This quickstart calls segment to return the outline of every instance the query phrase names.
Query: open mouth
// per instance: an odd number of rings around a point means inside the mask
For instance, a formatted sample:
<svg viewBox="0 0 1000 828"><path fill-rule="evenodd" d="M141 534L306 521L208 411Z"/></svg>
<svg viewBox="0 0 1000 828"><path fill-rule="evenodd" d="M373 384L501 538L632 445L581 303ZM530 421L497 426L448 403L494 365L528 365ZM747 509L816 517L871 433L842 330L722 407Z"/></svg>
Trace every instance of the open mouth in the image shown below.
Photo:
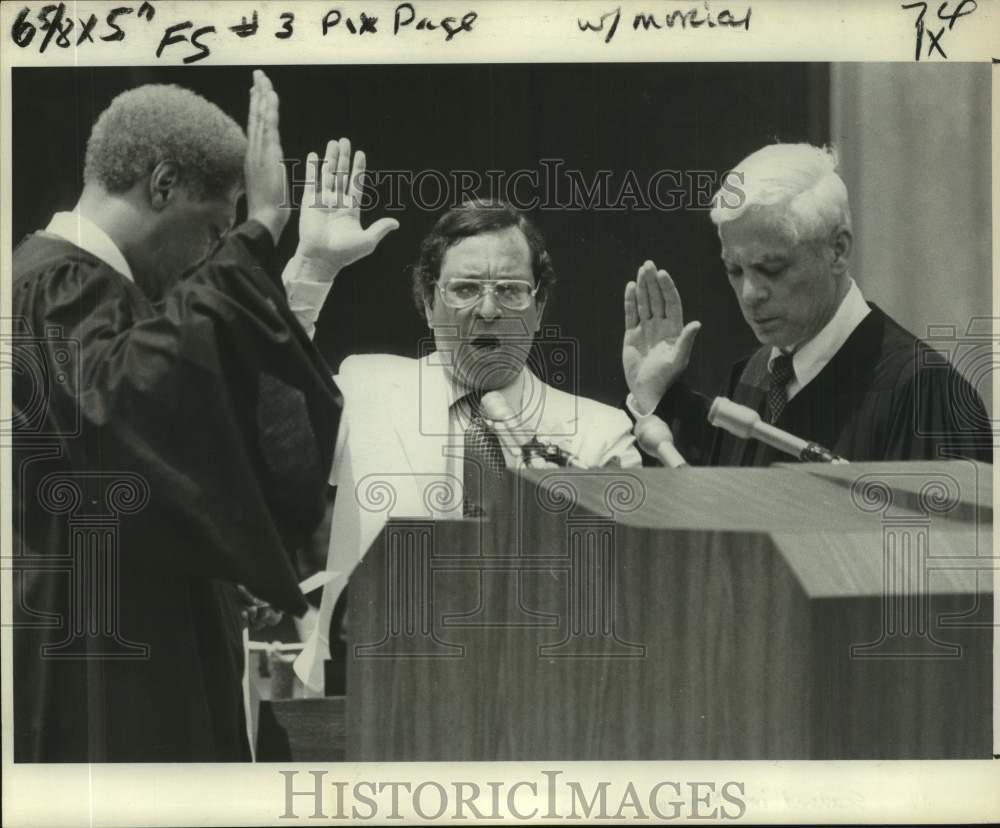
<svg viewBox="0 0 1000 828"><path fill-rule="evenodd" d="M469 343L474 349L482 351L491 351L500 348L501 342L499 338L495 336L482 335L474 338Z"/></svg>

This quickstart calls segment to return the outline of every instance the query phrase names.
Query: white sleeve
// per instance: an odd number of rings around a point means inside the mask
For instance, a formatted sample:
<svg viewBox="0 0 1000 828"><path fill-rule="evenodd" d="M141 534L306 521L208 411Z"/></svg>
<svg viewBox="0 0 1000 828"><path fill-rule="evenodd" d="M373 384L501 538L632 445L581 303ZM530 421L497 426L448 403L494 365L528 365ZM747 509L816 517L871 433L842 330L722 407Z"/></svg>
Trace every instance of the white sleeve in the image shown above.
<svg viewBox="0 0 1000 828"><path fill-rule="evenodd" d="M617 465L623 468L633 468L642 466L642 458L635 444L635 439L631 432L627 432L612 443L603 456L601 466L612 465Z"/></svg>
<svg viewBox="0 0 1000 828"><path fill-rule="evenodd" d="M584 442L580 447L581 460L594 468L612 467L631 468L642 466L642 458L635 444L635 438L632 432L632 422L622 410L602 405L596 416L588 417L579 424L580 428L586 430Z"/></svg>
<svg viewBox="0 0 1000 828"><path fill-rule="evenodd" d="M321 265L294 255L289 261L283 271L282 278L289 307L309 337L313 338L315 331L315 324L330 291L336 273L332 273Z"/></svg>
<svg viewBox="0 0 1000 828"><path fill-rule="evenodd" d="M345 458L347 446L350 419L349 408L345 405L342 411L341 419L338 428L338 432L329 481L330 486L336 487L340 478Z"/></svg>

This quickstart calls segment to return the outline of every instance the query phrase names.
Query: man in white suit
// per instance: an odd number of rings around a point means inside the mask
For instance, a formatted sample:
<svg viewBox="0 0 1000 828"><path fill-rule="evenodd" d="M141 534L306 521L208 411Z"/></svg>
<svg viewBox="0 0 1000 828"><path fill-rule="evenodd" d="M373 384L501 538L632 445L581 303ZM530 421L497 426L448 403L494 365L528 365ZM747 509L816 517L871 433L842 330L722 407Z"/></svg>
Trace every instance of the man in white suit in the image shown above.
<svg viewBox="0 0 1000 828"><path fill-rule="evenodd" d="M335 604L351 572L378 535L389 516L456 519L481 513L486 502L483 492L504 469L517 463L516 453L504 451L480 405L485 392L497 391L506 403L519 443L531 437L541 446L556 446L559 456L588 467L641 465L628 418L621 410L547 386L527 365L534 336L538 332L555 275L541 234L527 218L501 202L471 202L444 214L424 241L414 273L414 296L432 331L436 350L419 360L390 355L356 355L344 360L335 379L345 399L330 483L337 491L326 567L337 574L325 589L315 633L297 667L298 675L317 690L321 686L322 662L329 650L326 636ZM307 265L285 271L290 304L310 331L326 293L308 282L319 281ZM348 209L358 210L349 196ZM377 224L365 232L375 236ZM345 236L359 238L353 228Z"/></svg>

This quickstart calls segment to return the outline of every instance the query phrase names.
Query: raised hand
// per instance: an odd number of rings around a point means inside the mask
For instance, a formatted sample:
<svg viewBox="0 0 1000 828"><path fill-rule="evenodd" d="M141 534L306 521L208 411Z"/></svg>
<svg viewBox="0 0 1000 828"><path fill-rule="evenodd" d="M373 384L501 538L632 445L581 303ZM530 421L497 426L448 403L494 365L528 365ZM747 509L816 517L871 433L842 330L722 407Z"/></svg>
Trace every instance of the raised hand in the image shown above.
<svg viewBox="0 0 1000 828"><path fill-rule="evenodd" d="M262 71L256 69L253 74L254 80L250 95L250 103L247 129L248 147L244 165L244 174L247 200L248 218L257 220L269 229L276 243L290 218L290 209L283 206L286 198L286 176L278 128L278 97L270 81Z"/></svg>
<svg viewBox="0 0 1000 828"><path fill-rule="evenodd" d="M342 138L338 141L329 141L321 167L316 153L310 153L307 162L307 178L303 193L299 224L299 244L296 257L312 260L322 260L332 275L353 262L371 253L388 233L398 228L398 220L387 218L379 219L366 229L361 228L360 211L366 168L365 154L361 151L356 152L351 170L351 147L348 139Z"/></svg>
<svg viewBox="0 0 1000 828"><path fill-rule="evenodd" d="M622 353L623 367L629 389L643 413L652 413L666 391L687 367L696 334L701 326L700 322L691 322L684 326L681 299L671 278L665 270L658 270L653 262L647 260L638 270L637 279L627 284L624 297L625 315L625 330Z"/></svg>

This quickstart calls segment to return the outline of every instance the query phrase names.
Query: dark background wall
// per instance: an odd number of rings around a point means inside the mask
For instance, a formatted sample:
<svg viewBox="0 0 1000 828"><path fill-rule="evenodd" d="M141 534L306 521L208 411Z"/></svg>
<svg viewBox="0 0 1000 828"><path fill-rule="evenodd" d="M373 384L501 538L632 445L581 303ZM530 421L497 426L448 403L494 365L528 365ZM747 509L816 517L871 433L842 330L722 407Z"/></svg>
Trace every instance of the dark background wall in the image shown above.
<svg viewBox="0 0 1000 828"><path fill-rule="evenodd" d="M545 176L539 159L559 159L589 182L598 170L610 170L611 193L617 193L630 169L642 186L660 169L722 173L750 151L773 140L829 141L829 85L826 65L728 64L515 65L272 67L267 70L281 98L281 135L286 157L303 159L310 149L322 153L327 138L345 136L368 153L370 170L478 171L531 169ZM718 256L718 243L706 210L602 210L569 208L535 211L535 217L547 239L560 281L545 315L576 354L579 393L613 403L625 395L620 360L623 286L646 257L671 271L684 300L686 317L704 321L691 371L694 384L711 392L722 382L730 363L755 345L731 295ZM45 224L53 211L72 208L80 187L85 144L92 121L118 92L146 82L179 82L213 100L240 122L245 122L250 67L160 69L14 69L13 74L13 227L15 240ZM316 341L334 368L350 353L387 351L414 356L427 332L410 299L409 268L421 239L439 214L415 206L406 187L400 192L404 210L391 212L402 224L372 256L340 274L321 318ZM295 249L294 218L281 245L287 256ZM433 201L438 189L429 180L424 193ZM366 224L386 211L376 208L363 218Z"/></svg>

